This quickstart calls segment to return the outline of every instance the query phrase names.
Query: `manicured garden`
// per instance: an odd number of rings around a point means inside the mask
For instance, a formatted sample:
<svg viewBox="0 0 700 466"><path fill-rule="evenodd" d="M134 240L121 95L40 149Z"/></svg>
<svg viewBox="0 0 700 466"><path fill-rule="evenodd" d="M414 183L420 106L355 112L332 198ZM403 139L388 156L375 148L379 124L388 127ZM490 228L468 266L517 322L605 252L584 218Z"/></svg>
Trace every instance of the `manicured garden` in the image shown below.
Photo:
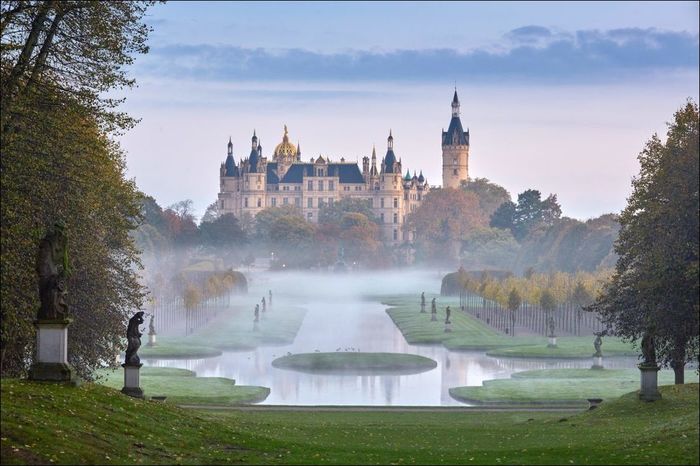
<svg viewBox="0 0 700 466"><path fill-rule="evenodd" d="M426 294L426 313L420 313L420 296L395 295L382 298L382 303L390 306L386 311L409 344L441 344L451 351L487 351L488 356L531 358L590 358L594 352L592 336L566 336L557 338L557 347L551 348L547 346L548 340L545 336L507 336L493 329L478 319L460 310L458 299ZM617 337L604 337L602 350L605 356L637 356L639 352L632 344L623 342ZM451 308L452 333L444 333L445 308L448 304ZM430 310L430 299L437 296L438 322L431 321Z"/></svg>
<svg viewBox="0 0 700 466"><path fill-rule="evenodd" d="M450 389L450 395L457 400L472 404L487 405L499 405L540 404L544 405L559 404L585 404L588 398L615 399L629 392L639 389L639 370L635 369L598 370L594 369L553 369L517 372L508 379L487 380L480 386L455 387ZM672 370L663 370L658 373L660 384L674 384L674 375ZM685 376L687 381L698 381L697 372L688 370Z"/></svg>
<svg viewBox="0 0 700 466"><path fill-rule="evenodd" d="M0 448L3 464L38 463L71 464L153 463L182 464L264 463L271 464L400 464L698 464L698 384L661 387L663 399L652 403L639 402L634 392L604 404L596 410L570 414L551 412L436 412L428 409L411 412L396 410L367 412L348 410L330 412L265 410L255 412L231 410L221 411L187 410L161 403L133 399L102 385L86 384L78 388L5 378L0 385L3 409Z"/></svg>
<svg viewBox="0 0 700 466"><path fill-rule="evenodd" d="M184 369L152 367L142 367L141 372L140 385L148 398L162 396L167 397L165 403L195 405L232 405L257 403L265 400L270 392L269 388L257 386L241 386L235 385L235 380L221 377L196 377L194 372ZM99 372L99 384L120 390L124 384L123 373L121 369L114 371L110 369L106 369Z"/></svg>
<svg viewBox="0 0 700 466"><path fill-rule="evenodd" d="M264 313L260 311L260 321L254 324L252 306L231 306L207 326L190 335L181 337L158 337L157 346L151 347L144 344L138 352L143 359L192 359L218 356L225 350L251 350L259 346L289 344L293 342L305 316L305 309L298 307L278 305Z"/></svg>
<svg viewBox="0 0 700 466"><path fill-rule="evenodd" d="M276 359L271 363L274 367L314 373L321 372L328 372L352 374L363 373L414 373L423 372L434 368L438 365L434 360L419 355L396 353L376 353L344 352L322 353L307 353L284 356Z"/></svg>

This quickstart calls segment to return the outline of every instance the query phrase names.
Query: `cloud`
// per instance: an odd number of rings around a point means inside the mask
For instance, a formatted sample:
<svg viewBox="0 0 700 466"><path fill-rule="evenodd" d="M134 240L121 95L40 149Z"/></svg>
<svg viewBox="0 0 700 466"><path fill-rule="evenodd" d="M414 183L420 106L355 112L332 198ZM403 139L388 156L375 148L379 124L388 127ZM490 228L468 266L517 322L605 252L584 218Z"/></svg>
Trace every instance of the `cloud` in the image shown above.
<svg viewBox="0 0 700 466"><path fill-rule="evenodd" d="M228 81L353 81L438 82L455 79L472 82L519 81L546 83L563 83L618 82L654 73L664 73L678 70L696 72L698 67L698 36L689 33L632 28L603 31L593 30L578 31L574 34L557 32L544 27L531 25L515 29L505 35L506 45L498 51L481 49L463 53L453 49L401 50L387 52L355 51L327 54L301 49L254 49L223 45L171 45L152 49L151 54L141 61L141 71L150 75Z"/></svg>

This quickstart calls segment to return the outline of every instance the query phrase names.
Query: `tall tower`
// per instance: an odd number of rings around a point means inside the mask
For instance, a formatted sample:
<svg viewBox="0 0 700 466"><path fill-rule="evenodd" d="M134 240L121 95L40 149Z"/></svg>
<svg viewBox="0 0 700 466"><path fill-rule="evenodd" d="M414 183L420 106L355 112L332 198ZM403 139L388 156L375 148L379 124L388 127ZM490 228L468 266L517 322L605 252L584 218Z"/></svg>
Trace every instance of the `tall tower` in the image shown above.
<svg viewBox="0 0 700 466"><path fill-rule="evenodd" d="M443 188L458 188L462 181L468 181L468 176L469 136L469 131L464 132L460 118L460 105L457 94L456 87L452 103L452 116L448 130L442 132L442 172Z"/></svg>

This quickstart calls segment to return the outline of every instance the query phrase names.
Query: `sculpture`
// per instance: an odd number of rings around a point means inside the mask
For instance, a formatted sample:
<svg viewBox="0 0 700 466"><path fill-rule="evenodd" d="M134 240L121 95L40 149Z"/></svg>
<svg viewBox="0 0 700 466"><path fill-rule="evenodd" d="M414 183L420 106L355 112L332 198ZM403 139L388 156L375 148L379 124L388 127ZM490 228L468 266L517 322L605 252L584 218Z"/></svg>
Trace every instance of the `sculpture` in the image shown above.
<svg viewBox="0 0 700 466"><path fill-rule="evenodd" d="M555 323L554 318L550 316L548 320L549 335L550 337L554 337L555 335Z"/></svg>
<svg viewBox="0 0 700 466"><path fill-rule="evenodd" d="M596 337L593 344L594 344L595 352L594 356L597 357L602 357L603 355L601 349L602 343L602 339L600 333L596 333Z"/></svg>
<svg viewBox="0 0 700 466"><path fill-rule="evenodd" d="M154 325L154 315L151 315L149 323L149 335L156 335L156 333Z"/></svg>
<svg viewBox="0 0 700 466"><path fill-rule="evenodd" d="M436 298L433 298L431 302L431 313L435 314L436 312L437 314L436 303Z"/></svg>
<svg viewBox="0 0 700 466"><path fill-rule="evenodd" d="M651 365L656 366L656 359L654 337L650 332L646 332L643 337L641 342L641 346L643 359L643 364L651 366Z"/></svg>
<svg viewBox="0 0 700 466"><path fill-rule="evenodd" d="M451 322L450 320L451 310L449 306L447 306L446 311L446 315L445 324L450 324Z"/></svg>
<svg viewBox="0 0 700 466"><path fill-rule="evenodd" d="M256 304L254 312L254 316L255 316L254 322L258 322L259 320L259 306L260 305Z"/></svg>
<svg viewBox="0 0 700 466"><path fill-rule="evenodd" d="M129 321L127 329L127 340L128 344L125 356L125 365L140 365L140 359L137 352L141 345L140 337L142 335L139 330L139 325L143 323L144 321L143 317L144 313L143 311L137 311Z"/></svg>
<svg viewBox="0 0 700 466"><path fill-rule="evenodd" d="M261 303L262 301L262 311L265 312L266 310L266 302L265 297L263 297Z"/></svg>
<svg viewBox="0 0 700 466"><path fill-rule="evenodd" d="M66 319L68 312L68 307L65 301L67 293L67 286L66 282L70 272L67 251L67 238L63 223L57 222L52 230L49 230L40 243L36 264L36 270L39 277L39 291L41 304L37 316L37 320L47 320Z"/></svg>
<svg viewBox="0 0 700 466"><path fill-rule="evenodd" d="M426 302L425 299L425 295L423 291L421 294L421 312L425 312L425 306Z"/></svg>

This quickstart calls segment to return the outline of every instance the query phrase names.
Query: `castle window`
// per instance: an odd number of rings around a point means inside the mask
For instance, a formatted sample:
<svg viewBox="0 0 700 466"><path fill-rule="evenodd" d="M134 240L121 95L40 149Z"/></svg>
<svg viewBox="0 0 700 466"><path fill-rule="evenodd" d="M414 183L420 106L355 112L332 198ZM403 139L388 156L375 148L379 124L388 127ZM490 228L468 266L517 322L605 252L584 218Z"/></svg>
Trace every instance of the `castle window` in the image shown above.
<svg viewBox="0 0 700 466"><path fill-rule="evenodd" d="M384 213L381 213L380 215L380 219L381 223L384 223Z"/></svg>
<svg viewBox="0 0 700 466"><path fill-rule="evenodd" d="M301 186L294 186L294 191L299 191L301 190Z"/></svg>
<svg viewBox="0 0 700 466"><path fill-rule="evenodd" d="M295 198L295 206L297 207L301 207L301 199L299 198Z"/></svg>
<svg viewBox="0 0 700 466"><path fill-rule="evenodd" d="M457 169L454 169L453 171L453 175L457 175Z"/></svg>
<svg viewBox="0 0 700 466"><path fill-rule="evenodd" d="M313 213L312 212L308 212L307 215L308 220L312 220L313 216Z"/></svg>
<svg viewBox="0 0 700 466"><path fill-rule="evenodd" d="M384 197L380 198L380 207L383 208L384 208L384 198L382 198Z"/></svg>
<svg viewBox="0 0 700 466"><path fill-rule="evenodd" d="M375 182L375 186L374 188L377 192L380 188L379 183L377 182Z"/></svg>
<svg viewBox="0 0 700 466"><path fill-rule="evenodd" d="M397 213L394 213L393 216L393 223L396 224L398 223L398 217Z"/></svg>
<svg viewBox="0 0 700 466"><path fill-rule="evenodd" d="M334 189L334 181L329 181L329 189L330 191L334 191L335 187Z"/></svg>
<svg viewBox="0 0 700 466"><path fill-rule="evenodd" d="M283 186L283 191L289 191L289 186Z"/></svg>
<svg viewBox="0 0 700 466"><path fill-rule="evenodd" d="M404 200L408 200L408 193L404 193Z"/></svg>
<svg viewBox="0 0 700 466"><path fill-rule="evenodd" d="M244 207L248 207L248 198L246 198L248 197L244 198Z"/></svg>
<svg viewBox="0 0 700 466"><path fill-rule="evenodd" d="M398 239L398 233L396 229L394 229L393 232L393 239L396 240Z"/></svg>
<svg viewBox="0 0 700 466"><path fill-rule="evenodd" d="M309 180L307 184L307 190L309 191L313 191L313 181Z"/></svg>
<svg viewBox="0 0 700 466"><path fill-rule="evenodd" d="M318 189L319 191L323 191L324 189L324 185L323 181L318 181Z"/></svg>
<svg viewBox="0 0 700 466"><path fill-rule="evenodd" d="M313 206L313 199L311 198L307 198L307 208L312 208Z"/></svg>
<svg viewBox="0 0 700 466"><path fill-rule="evenodd" d="M393 201L394 208L398 208L398 198L394 198Z"/></svg>
<svg viewBox="0 0 700 466"><path fill-rule="evenodd" d="M283 205L288 205L288 199L289 198L285 197L283 199Z"/></svg>
<svg viewBox="0 0 700 466"><path fill-rule="evenodd" d="M271 199L271 206L275 207L276 205L276 199L277 198L273 197Z"/></svg>
<svg viewBox="0 0 700 466"><path fill-rule="evenodd" d="M262 205L262 200L261 198L257 198L257 207L261 207Z"/></svg>

